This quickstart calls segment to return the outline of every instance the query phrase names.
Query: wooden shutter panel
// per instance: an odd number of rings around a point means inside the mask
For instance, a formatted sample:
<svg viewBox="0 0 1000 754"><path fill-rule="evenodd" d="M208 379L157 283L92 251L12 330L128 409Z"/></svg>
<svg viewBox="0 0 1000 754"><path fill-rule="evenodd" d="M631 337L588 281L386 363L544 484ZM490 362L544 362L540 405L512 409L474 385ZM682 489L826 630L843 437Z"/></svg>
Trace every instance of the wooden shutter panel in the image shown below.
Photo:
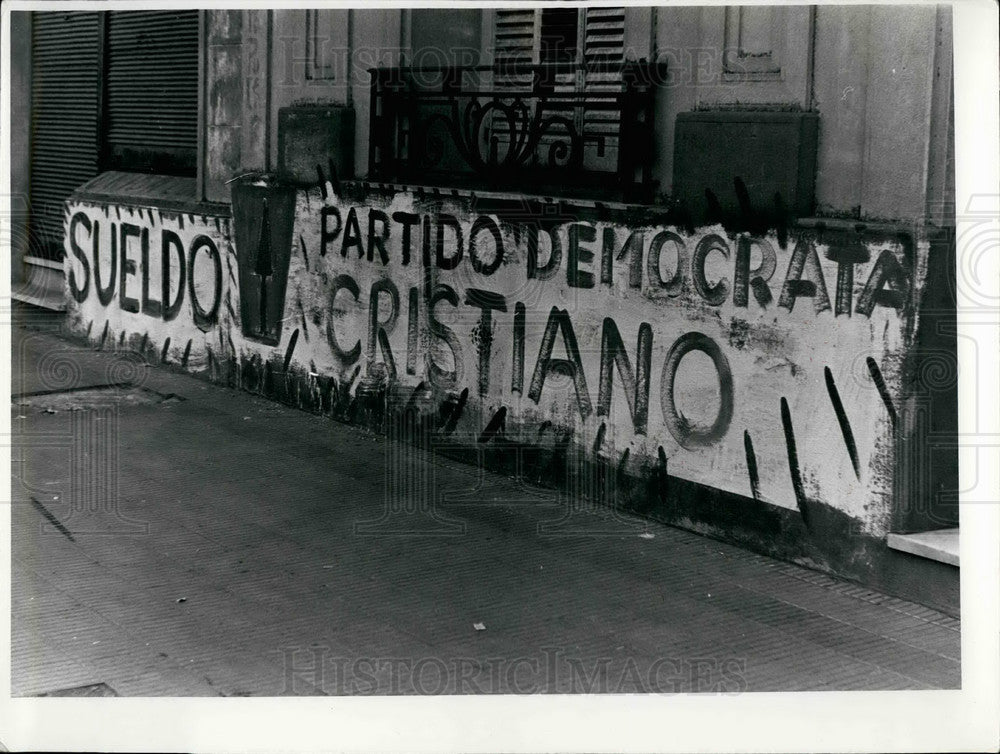
<svg viewBox="0 0 1000 754"><path fill-rule="evenodd" d="M621 77L617 71L601 71L600 68L622 63L624 55L624 8L616 8L588 8L585 21L584 48L584 60L589 70L586 77L586 91L597 93L610 90L620 91ZM615 113L587 111L587 123L614 117Z"/></svg>
<svg viewBox="0 0 1000 754"><path fill-rule="evenodd" d="M198 11L169 11L109 11L107 34L107 134L106 141L110 167L129 170L147 170L158 173L194 175L196 162L198 122Z"/></svg>
<svg viewBox="0 0 1000 754"><path fill-rule="evenodd" d="M556 76L555 91L582 91L598 100L602 92L617 93L621 91L621 75L618 69L601 71L601 67L612 68L624 60L625 7L591 7L582 11L581 34L577 41L579 47L577 61L584 64L585 69L576 73L561 73ZM500 62L513 59L539 63L542 40L542 10L526 9L498 10L495 17L494 40L494 60ZM621 113L615 110L590 109L585 106L582 110L570 108L564 111L548 110L553 114L561 115L575 122L577 128L590 136L604 136L603 148L588 145L585 149L584 164L590 169L611 169L617 162ZM498 88L530 86L530 77L499 74L495 82ZM494 132L504 142L507 137L505 120L494 117ZM542 138L542 148L558 138L557 133Z"/></svg>
<svg viewBox="0 0 1000 754"><path fill-rule="evenodd" d="M100 46L101 14L94 12L60 12L35 12L32 16L32 118L30 196L31 226L40 247L54 258L62 258L63 204L73 190L98 173L98 96L100 84Z"/></svg>
<svg viewBox="0 0 1000 754"><path fill-rule="evenodd" d="M622 63L624 56L624 41L625 9L621 7L589 7L586 12L583 46L584 59L588 69L585 81L585 92L599 96L602 91L621 91L621 74L617 71L601 71L600 68ZM617 158L618 139L620 128L620 112L613 110L588 110L584 111L584 127L587 133L604 135L606 142L606 154L604 159L594 156L590 159L595 162L609 162Z"/></svg>
<svg viewBox="0 0 1000 754"><path fill-rule="evenodd" d="M584 57L588 64L619 62L623 59L624 49L624 19L625 9L621 7L589 7L587 11L585 24Z"/></svg>
<svg viewBox="0 0 1000 754"><path fill-rule="evenodd" d="M494 63L503 67L504 61L516 61L522 63L537 63L539 39L539 11L528 9L499 9L495 10L494 29ZM508 72L501 72L494 79L494 84L501 89L507 87L516 88L531 85L531 75L522 75L516 76Z"/></svg>
<svg viewBox="0 0 1000 754"><path fill-rule="evenodd" d="M536 20L537 12L533 9L523 9L509 10L497 9L495 19L494 56L497 60L513 57L531 62L535 60L535 55L537 47L536 30Z"/></svg>

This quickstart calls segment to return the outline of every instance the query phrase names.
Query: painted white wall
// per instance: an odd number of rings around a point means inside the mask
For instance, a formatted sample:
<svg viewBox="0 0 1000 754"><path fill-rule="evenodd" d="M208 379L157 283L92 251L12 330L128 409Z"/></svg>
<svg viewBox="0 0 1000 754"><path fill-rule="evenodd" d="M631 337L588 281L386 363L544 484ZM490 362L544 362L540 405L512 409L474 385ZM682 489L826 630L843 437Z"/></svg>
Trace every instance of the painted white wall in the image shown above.
<svg viewBox="0 0 1000 754"><path fill-rule="evenodd" d="M602 423L606 427L599 455L615 464L628 449L631 471L647 475L663 449L671 475L750 497L746 434L751 437L760 478L759 499L784 508L798 507L782 403L787 402L804 494L858 520L867 534L883 535L891 513L894 464L892 430L888 412L868 370L868 358L881 367L890 396L902 395L902 359L912 346L913 316L881 304L861 313L859 302L882 253L906 267L913 282L907 296L922 289L927 246L918 238L911 267L896 236L853 235L851 243L870 252L869 262L855 264L850 313L834 311L838 266L828 258L830 241L809 231L793 232L785 249L773 235L751 250L751 270L760 266L765 243L775 261L766 283L774 299L763 307L752 292L743 306L734 299L736 244L721 227L701 227L691 236L676 228L591 222L565 223L556 229L563 255L550 278L528 277L526 245L496 217L505 253L494 271L497 247L488 230L477 235L477 258L487 269L475 269L469 242L477 216L463 200L429 201L404 190L349 203L314 189L298 192L281 339L275 348L243 335L239 314L238 259L227 219L172 215L148 208L71 203L67 223L67 284L79 290L91 269L88 294L78 303L68 288L71 327L95 340L144 337L157 349L169 338L171 362L191 343L188 368L204 369L210 360L258 356L265 360L289 358L292 367L350 383L353 377L395 371L395 381L404 386L430 385L439 397L468 388L470 402L457 431L472 442L496 410L506 408L508 435L531 443L544 421L573 432L574 447L589 455ZM219 250L219 267L205 250L188 260L184 307L175 319L125 309L121 295L121 262L111 270L109 256L111 224L128 223L149 233L150 253L146 266L136 235L126 244L137 271L127 276L127 296L140 299L142 278L148 277L153 299L160 297L164 229L176 233L187 253L203 235ZM636 375L640 328L649 329L652 338L648 422L644 432L637 431L620 369L612 368L610 412L599 416L603 329L607 317L615 324ZM722 389L719 368L704 352L693 351L680 361L672 393L678 417L671 416L664 395L669 351L689 332L713 342L732 377L732 419L719 437L698 445L687 430L710 427L720 412ZM390 221L384 256L367 240L372 212L391 217L399 211L430 218L430 267L423 265L424 225L411 227L410 262L404 263L402 226ZM550 358L572 360L574 338L585 385L538 367L553 308L566 313L573 335L556 332ZM378 322L396 321L385 329L391 359L371 335L372 291L375 284L390 286L400 294L394 318L387 293L377 296ZM435 263L440 213L454 215L462 230L461 252L451 229L444 230L443 256L464 255L452 270ZM118 291L107 305L99 303L93 274L94 224L99 225L102 281L116 280ZM855 474L827 381L833 378L857 443L858 470ZM494 311L488 337L481 309L470 303L470 289L503 296L505 310ZM780 304L786 278L811 280L823 296L797 296L790 306ZM524 368L517 390L515 316L518 301L525 307ZM205 328L195 323L192 293L204 310L219 300L218 321ZM815 239L814 251L804 244L806 274L796 273L792 256L808 239ZM632 233L641 234L637 256L616 256ZM431 289L455 293L429 306L424 270L429 269ZM694 261L699 245L708 250L700 289ZM611 266L601 263L605 231L614 237ZM572 275L570 232L578 233L577 278ZM479 373L483 348L490 348L488 381ZM417 301L415 339L409 326L411 291ZM655 236L662 238L659 265L649 262ZM336 280L345 275L358 286L357 298ZM726 286L718 301L710 301L704 287ZM339 356L332 343L348 351L358 343L358 358ZM550 247L543 237L538 262L545 265ZM431 316L454 333L452 338L431 326ZM534 396L531 387L536 374L545 377ZM641 277L629 284L633 261ZM324 245L322 209L329 213ZM178 292L181 281L172 277L169 291ZM217 269L222 289L214 290Z"/></svg>
<svg viewBox="0 0 1000 754"><path fill-rule="evenodd" d="M663 193L669 194L672 182L674 127L677 114L701 107L741 105L814 108L821 113L816 194L820 214L907 221L924 219L929 194L941 196L947 175L950 81L950 11L932 6L832 6L737 9L720 6L629 8L626 45L636 54L666 59L671 76L658 94L655 120L657 136L652 162ZM274 168L277 155L277 113L282 106L302 102L349 104L356 109L355 164L358 176L367 174L369 83L367 67L396 64L409 47L409 25L403 9L308 10L243 11L242 118L241 164L248 169ZM726 49L741 40L750 50L768 49L781 73L741 77L726 72ZM478 36L488 45L483 25Z"/></svg>
<svg viewBox="0 0 1000 754"><path fill-rule="evenodd" d="M772 43L783 68L780 78L757 81L726 80L723 69L727 19L732 29L732 11L722 7L667 7L657 9L656 48L678 75L658 100L656 121L659 137L655 163L657 176L668 194L672 179L673 129L677 114L699 107L747 105L796 106L820 112L820 127L816 195L819 214L857 215L864 219L923 220L929 180L942 185L944 175L930 175L929 162L941 162L948 149L947 105L950 89L951 10L927 6L785 6L774 28ZM932 106L937 108L936 122L932 125Z"/></svg>

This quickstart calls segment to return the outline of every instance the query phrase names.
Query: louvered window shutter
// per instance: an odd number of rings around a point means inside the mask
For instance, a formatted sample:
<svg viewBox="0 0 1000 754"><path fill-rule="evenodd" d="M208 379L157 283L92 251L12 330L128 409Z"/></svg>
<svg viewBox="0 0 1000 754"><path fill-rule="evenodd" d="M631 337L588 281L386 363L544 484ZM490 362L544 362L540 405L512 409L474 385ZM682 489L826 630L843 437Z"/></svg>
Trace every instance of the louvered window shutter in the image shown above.
<svg viewBox="0 0 1000 754"><path fill-rule="evenodd" d="M499 9L496 11L494 37L494 56L497 61L513 58L529 62L537 62L539 21L537 17L541 14L533 9L523 9L509 10Z"/></svg>
<svg viewBox="0 0 1000 754"><path fill-rule="evenodd" d="M624 61L624 47L625 7L591 7L584 10L582 33L577 40L577 61L585 64L587 71L578 75L562 74L557 77L557 91L570 88L599 96L601 92L620 91L621 77L618 70L610 71L606 69ZM543 10L525 9L498 10L495 17L494 42L494 60L502 68L503 62L514 59L525 62L540 63L547 42L543 37L547 32L562 38L571 32L566 27L566 18L553 16L547 28L543 28ZM584 108L582 113L567 111L564 115L576 121L577 127L589 134L605 136L604 150L587 147L585 162L591 168L609 169L617 158L620 113L612 110L597 110ZM530 78L500 73L495 82L501 88L505 85L522 86L530 83ZM565 13L560 9L552 13Z"/></svg>
<svg viewBox="0 0 1000 754"><path fill-rule="evenodd" d="M537 63L540 40L540 10L530 9L499 9L495 11L493 60L498 72L492 82L500 89L508 87L515 88L531 86L531 75L515 75L505 68L505 64L516 63Z"/></svg>
<svg viewBox="0 0 1000 754"><path fill-rule="evenodd" d="M62 256L63 203L74 189L97 174L99 134L98 96L100 84L100 48L101 14L94 12L35 12L32 16L32 114L30 195L31 227L40 252L57 259Z"/></svg>
<svg viewBox="0 0 1000 754"><path fill-rule="evenodd" d="M625 9L621 7L589 7L586 12L584 50L585 59L588 64L621 62L624 54L624 21Z"/></svg>
<svg viewBox="0 0 1000 754"><path fill-rule="evenodd" d="M585 81L585 91L597 96L603 91L620 91L621 79L620 73L600 69L622 63L624 56L624 21L625 9L621 7L589 7L586 11L583 47L584 59L588 69ZM620 113L615 110L584 110L585 131L590 134L599 134L606 138L606 158L617 157L617 143L620 126Z"/></svg>
<svg viewBox="0 0 1000 754"><path fill-rule="evenodd" d="M498 60L513 58L538 63L543 44L542 35L542 11L531 9L498 10L496 11L494 35L494 57ZM625 9L621 7L592 7L586 9L582 47L582 60L589 64L621 62L624 52L624 25ZM561 36L572 33L566 27L565 18L553 16L548 26L552 33Z"/></svg>
<svg viewBox="0 0 1000 754"><path fill-rule="evenodd" d="M107 156L110 168L194 176L196 166L198 111L198 11L110 11L107 28L106 99Z"/></svg>

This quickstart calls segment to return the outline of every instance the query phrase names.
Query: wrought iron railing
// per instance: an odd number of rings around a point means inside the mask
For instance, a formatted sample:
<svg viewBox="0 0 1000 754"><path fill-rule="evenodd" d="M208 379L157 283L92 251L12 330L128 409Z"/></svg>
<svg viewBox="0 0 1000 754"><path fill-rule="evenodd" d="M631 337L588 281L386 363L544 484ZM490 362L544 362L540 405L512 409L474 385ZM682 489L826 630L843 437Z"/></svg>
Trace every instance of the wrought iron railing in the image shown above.
<svg viewBox="0 0 1000 754"><path fill-rule="evenodd" d="M654 98L660 73L644 61L596 66L565 64L532 65L514 62L490 67L400 67L371 69L371 97L369 175L374 180L580 196L641 202L651 201L655 186L651 174Z"/></svg>

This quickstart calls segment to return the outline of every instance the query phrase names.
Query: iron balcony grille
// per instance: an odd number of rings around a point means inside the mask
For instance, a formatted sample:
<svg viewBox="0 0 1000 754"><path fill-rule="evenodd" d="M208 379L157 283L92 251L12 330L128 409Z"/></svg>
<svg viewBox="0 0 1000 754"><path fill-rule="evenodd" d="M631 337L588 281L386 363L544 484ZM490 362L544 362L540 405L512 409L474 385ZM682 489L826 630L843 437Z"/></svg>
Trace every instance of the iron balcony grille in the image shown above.
<svg viewBox="0 0 1000 754"><path fill-rule="evenodd" d="M373 180L533 193L551 193L644 203L652 202L655 186L651 174L655 85L663 74L644 61L594 65L566 64L528 64L509 60L493 66L463 67L396 67L371 69L371 100L369 172Z"/></svg>

